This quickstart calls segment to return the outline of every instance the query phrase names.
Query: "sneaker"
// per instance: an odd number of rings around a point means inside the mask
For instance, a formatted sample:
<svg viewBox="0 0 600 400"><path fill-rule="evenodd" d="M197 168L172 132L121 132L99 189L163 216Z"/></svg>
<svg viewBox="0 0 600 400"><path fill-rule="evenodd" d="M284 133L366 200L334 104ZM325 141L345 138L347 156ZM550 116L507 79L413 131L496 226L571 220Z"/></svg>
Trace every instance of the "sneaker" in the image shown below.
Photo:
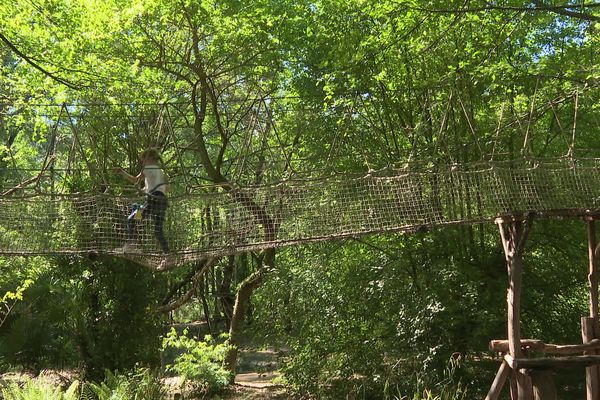
<svg viewBox="0 0 600 400"><path fill-rule="evenodd" d="M163 271L168 269L175 264L175 259L173 255L166 255L157 268L157 271Z"/></svg>

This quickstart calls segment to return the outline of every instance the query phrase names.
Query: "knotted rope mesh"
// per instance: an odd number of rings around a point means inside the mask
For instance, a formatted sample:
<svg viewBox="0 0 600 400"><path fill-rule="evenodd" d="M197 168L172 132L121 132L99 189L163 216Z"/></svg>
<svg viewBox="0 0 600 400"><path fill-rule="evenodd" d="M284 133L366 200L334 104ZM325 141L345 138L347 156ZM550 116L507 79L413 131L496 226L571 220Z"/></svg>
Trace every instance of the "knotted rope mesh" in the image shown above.
<svg viewBox="0 0 600 400"><path fill-rule="evenodd" d="M404 170L387 170L360 177L339 177L317 180L284 182L277 185L225 189L217 187L199 189L193 193L169 197L164 230L170 249L169 263L179 264L211 256L220 256L239 252L376 233L411 231L424 227L489 221L499 216L519 214L533 211L543 215L583 215L596 212L600 207L600 159L518 161ZM123 255L154 266L159 265L166 256L161 250L155 234L155 224L151 215L135 223L133 236L135 247L124 254L121 248L128 240L127 219L133 203L144 202L143 197L117 195L107 191L101 193L57 194L23 193L0 197L0 255L89 254Z"/></svg>

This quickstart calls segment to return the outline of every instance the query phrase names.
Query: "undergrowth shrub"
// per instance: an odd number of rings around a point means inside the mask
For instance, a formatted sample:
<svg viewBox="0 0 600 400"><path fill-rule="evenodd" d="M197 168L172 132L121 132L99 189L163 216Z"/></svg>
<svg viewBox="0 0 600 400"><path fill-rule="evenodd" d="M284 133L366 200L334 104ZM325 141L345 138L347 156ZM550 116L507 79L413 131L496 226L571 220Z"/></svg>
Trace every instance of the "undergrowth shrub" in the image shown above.
<svg viewBox="0 0 600 400"><path fill-rule="evenodd" d="M2 395L4 400L80 400L81 396L81 385L79 381L74 381L66 391L63 391L60 387L56 387L49 383L37 380L31 379L25 382L23 386L21 386L15 382L11 383L6 387L2 389Z"/></svg>
<svg viewBox="0 0 600 400"><path fill-rule="evenodd" d="M162 385L158 374L146 368L140 368L128 373L105 371L105 380L100 383L74 381L66 390L39 379L29 379L22 386L15 382L11 383L2 389L3 400L163 400L166 396L166 390Z"/></svg>
<svg viewBox="0 0 600 400"><path fill-rule="evenodd" d="M180 336L173 328L163 340L163 351L175 350L177 354L172 364L167 365L167 371L174 373L182 377L185 385L191 385L193 392L199 395L204 395L217 392L227 387L231 376L229 371L223 368L223 362L226 355L231 346L228 339L228 334L219 335L220 343L210 335L206 335L203 341L188 337L187 328Z"/></svg>
<svg viewBox="0 0 600 400"><path fill-rule="evenodd" d="M416 384L416 390L412 396L404 396L400 395L395 398L402 400L466 400L468 391L461 379L457 377L458 369L461 367L459 359L451 358L448 363L444 371L444 375L443 379L437 382L433 382L428 379L417 375Z"/></svg>
<svg viewBox="0 0 600 400"><path fill-rule="evenodd" d="M122 373L107 371L105 373L105 380L100 383L87 383L83 392L84 398L92 393L94 400L160 400L165 398L166 392L160 381L158 374L146 368L141 368L129 373Z"/></svg>
<svg viewBox="0 0 600 400"><path fill-rule="evenodd" d="M30 263L17 264L24 272L24 276L11 276L12 270L3 269L0 280L0 332L0 370L16 368L37 372L43 369L61 369L82 368L84 381L103 381L105 370L132 370L137 363L158 368L160 360L161 317L153 311L161 296L164 282L149 271L124 260L106 258L93 261L83 257L66 256L44 260L32 259ZM2 296L7 291L16 288L16 292Z"/></svg>

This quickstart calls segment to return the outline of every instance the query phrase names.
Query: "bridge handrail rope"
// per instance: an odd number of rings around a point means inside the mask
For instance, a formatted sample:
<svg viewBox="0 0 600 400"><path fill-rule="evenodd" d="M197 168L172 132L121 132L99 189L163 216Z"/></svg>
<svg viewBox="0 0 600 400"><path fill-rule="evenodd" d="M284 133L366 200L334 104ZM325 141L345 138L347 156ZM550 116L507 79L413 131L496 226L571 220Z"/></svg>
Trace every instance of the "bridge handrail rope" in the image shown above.
<svg viewBox="0 0 600 400"><path fill-rule="evenodd" d="M479 162L472 165L450 165L433 169L383 169L363 176L337 175L323 179L289 180L278 184L235 187L227 191L211 186L170 196L165 229L175 261L181 263L208 257L280 246L376 233L411 231L438 226L489 221L500 215L535 212L542 216L580 216L600 211L600 159L555 158L550 159ZM116 185L104 191L93 190L76 193L51 193L24 188L0 197L0 254L114 254L127 239L126 217L131 204L141 200L136 192L125 192L126 187ZM138 253L130 255L157 264L163 256L158 249L150 221L137 226ZM268 216L269 220L260 220L258 208ZM38 187L48 187L40 181Z"/></svg>

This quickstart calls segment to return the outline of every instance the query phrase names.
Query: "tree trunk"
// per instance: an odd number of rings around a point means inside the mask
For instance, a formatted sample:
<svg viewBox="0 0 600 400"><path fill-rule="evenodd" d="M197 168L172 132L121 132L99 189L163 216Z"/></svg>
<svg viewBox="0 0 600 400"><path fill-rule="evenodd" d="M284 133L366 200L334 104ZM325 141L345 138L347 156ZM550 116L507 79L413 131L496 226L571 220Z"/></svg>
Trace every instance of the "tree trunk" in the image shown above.
<svg viewBox="0 0 600 400"><path fill-rule="evenodd" d="M227 354L224 361L224 367L231 372L231 383L234 380L241 334L249 302L252 294L258 288L262 282L263 276L266 270L274 267L275 257L275 248L265 249L264 256L264 260L263 265L250 275L241 283L237 292L231 320L229 332L231 348Z"/></svg>
<svg viewBox="0 0 600 400"><path fill-rule="evenodd" d="M228 261L224 268L220 283L219 282L217 297L219 300L224 313L224 315L227 325L228 330L231 323L231 317L233 310L233 296L231 293L231 285L233 280L235 265L235 256L231 255L228 259Z"/></svg>

